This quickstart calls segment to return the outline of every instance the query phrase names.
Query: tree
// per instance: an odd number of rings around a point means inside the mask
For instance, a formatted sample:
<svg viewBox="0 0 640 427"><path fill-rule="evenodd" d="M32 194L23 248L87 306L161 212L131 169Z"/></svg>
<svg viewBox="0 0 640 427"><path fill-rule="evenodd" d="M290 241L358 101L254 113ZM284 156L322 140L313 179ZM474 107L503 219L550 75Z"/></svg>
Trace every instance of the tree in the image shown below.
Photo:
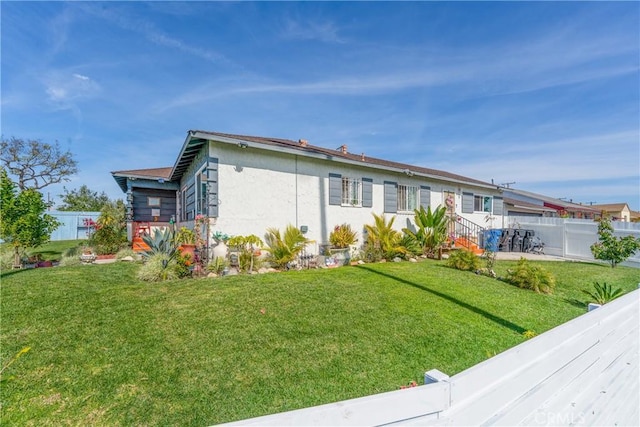
<svg viewBox="0 0 640 427"><path fill-rule="evenodd" d="M2 139L0 146L0 159L9 174L15 177L18 188L22 191L28 188L38 190L52 184L68 181L68 176L78 173L77 164L70 151L62 152L58 142L54 144L43 143L39 140L25 140L12 137L8 140Z"/></svg>
<svg viewBox="0 0 640 427"><path fill-rule="evenodd" d="M79 189L75 189L70 191L64 186L64 190L65 194L60 196L63 202L62 206L58 207L58 210L63 211L90 211L94 212L101 211L104 205L110 202L108 195L104 192L99 194L96 192L90 190L86 185L82 185Z"/></svg>
<svg viewBox="0 0 640 427"><path fill-rule="evenodd" d="M618 238L613 235L614 230L609 218L602 218L599 223L598 228L599 241L590 246L594 258L602 260L609 261L612 268L629 258L635 251L640 249L640 238L636 238L630 235Z"/></svg>
<svg viewBox="0 0 640 427"><path fill-rule="evenodd" d="M5 169L0 168L0 237L14 248L14 266L20 266L20 249L39 246L49 241L50 235L59 225L58 221L53 217L45 213L47 206L40 193L32 188L21 191L16 191L16 184L10 180Z"/></svg>

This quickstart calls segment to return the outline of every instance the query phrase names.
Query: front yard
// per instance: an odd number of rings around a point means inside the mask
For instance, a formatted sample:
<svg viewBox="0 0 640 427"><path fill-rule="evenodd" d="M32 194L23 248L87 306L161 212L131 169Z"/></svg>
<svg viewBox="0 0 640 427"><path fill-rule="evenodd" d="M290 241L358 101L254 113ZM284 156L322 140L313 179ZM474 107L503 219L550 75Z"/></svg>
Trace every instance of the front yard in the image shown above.
<svg viewBox="0 0 640 427"><path fill-rule="evenodd" d="M554 295L540 295L490 278L447 268L442 262L427 260L417 263L366 264L358 267L178 281L149 284L136 280L138 265L123 263L4 272L1 281L1 366L5 366L15 354L28 345L32 349L3 372L1 389L2 425L207 425L393 390L414 380L421 384L424 371L435 368L452 375L525 340L524 331L541 333L585 312L586 296L580 290L591 288L594 281L606 282L629 291L638 287L638 270L584 263L552 262L540 263L555 274L558 283ZM501 275L516 262L499 261L495 270Z"/></svg>

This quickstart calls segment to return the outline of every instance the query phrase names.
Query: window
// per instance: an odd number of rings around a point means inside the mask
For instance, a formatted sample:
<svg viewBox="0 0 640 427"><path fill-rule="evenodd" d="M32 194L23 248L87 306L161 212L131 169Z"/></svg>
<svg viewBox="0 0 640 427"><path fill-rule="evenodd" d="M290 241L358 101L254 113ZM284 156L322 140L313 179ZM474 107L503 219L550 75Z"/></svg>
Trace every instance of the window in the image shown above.
<svg viewBox="0 0 640 427"><path fill-rule="evenodd" d="M492 213L492 197L479 195L474 195L474 211L479 212L483 212Z"/></svg>
<svg viewBox="0 0 640 427"><path fill-rule="evenodd" d="M206 169L197 174L196 179L196 193L197 191L196 200L196 214L200 214L207 215L207 174Z"/></svg>
<svg viewBox="0 0 640 427"><path fill-rule="evenodd" d="M416 186L412 186L398 185L397 206L398 211L411 211L416 210L418 206L419 188Z"/></svg>
<svg viewBox="0 0 640 427"><path fill-rule="evenodd" d="M361 180L347 177L342 177L342 195L341 204L351 206L361 206L362 202L362 189Z"/></svg>
<svg viewBox="0 0 640 427"><path fill-rule="evenodd" d="M161 198L159 197L148 197L148 206L153 207L160 207L161 205Z"/></svg>

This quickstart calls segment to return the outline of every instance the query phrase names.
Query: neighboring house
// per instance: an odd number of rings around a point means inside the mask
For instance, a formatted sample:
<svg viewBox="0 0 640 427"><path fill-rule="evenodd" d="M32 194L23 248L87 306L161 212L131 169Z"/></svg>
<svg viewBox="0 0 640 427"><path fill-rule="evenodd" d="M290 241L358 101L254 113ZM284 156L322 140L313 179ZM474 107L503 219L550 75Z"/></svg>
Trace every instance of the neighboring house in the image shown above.
<svg viewBox="0 0 640 427"><path fill-rule="evenodd" d="M606 216L613 220L628 222L632 222L632 212L627 203L617 203L613 204L604 204L592 205L591 207L599 211L598 217Z"/></svg>
<svg viewBox="0 0 640 427"><path fill-rule="evenodd" d="M593 206L587 206L558 199L531 192L510 188L502 188L505 201L505 215L564 217L570 218L593 219L601 212Z"/></svg>
<svg viewBox="0 0 640 427"><path fill-rule="evenodd" d="M196 215L208 216L209 236L216 231L231 235L256 235L262 238L269 227L281 229L290 224L302 230L318 246L328 242L330 233L338 224L349 223L358 233L360 243L364 242L364 225L373 223L372 213L396 216L395 227L399 230L413 219L413 210L421 206L436 208L440 205L447 205L451 213L484 227L504 227L502 189L489 183L442 171L368 157L364 154L349 153L345 144L334 150L311 145L306 141L246 136L190 130L173 167L111 172L121 188L126 193L130 238L140 227L169 225L173 214L176 224L193 227Z"/></svg>

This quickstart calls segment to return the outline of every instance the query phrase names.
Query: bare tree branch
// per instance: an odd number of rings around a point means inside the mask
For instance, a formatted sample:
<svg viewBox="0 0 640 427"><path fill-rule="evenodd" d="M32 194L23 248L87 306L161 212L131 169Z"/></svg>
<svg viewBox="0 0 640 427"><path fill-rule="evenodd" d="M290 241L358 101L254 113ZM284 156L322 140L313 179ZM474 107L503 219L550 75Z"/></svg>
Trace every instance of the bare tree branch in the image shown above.
<svg viewBox="0 0 640 427"><path fill-rule="evenodd" d="M70 151L62 152L57 141L53 144L44 143L39 140L26 140L12 137L8 140L2 139L0 146L0 160L10 175L16 176L18 187L22 190L29 188L38 190L52 184L69 181L68 177L78 172L77 163Z"/></svg>

